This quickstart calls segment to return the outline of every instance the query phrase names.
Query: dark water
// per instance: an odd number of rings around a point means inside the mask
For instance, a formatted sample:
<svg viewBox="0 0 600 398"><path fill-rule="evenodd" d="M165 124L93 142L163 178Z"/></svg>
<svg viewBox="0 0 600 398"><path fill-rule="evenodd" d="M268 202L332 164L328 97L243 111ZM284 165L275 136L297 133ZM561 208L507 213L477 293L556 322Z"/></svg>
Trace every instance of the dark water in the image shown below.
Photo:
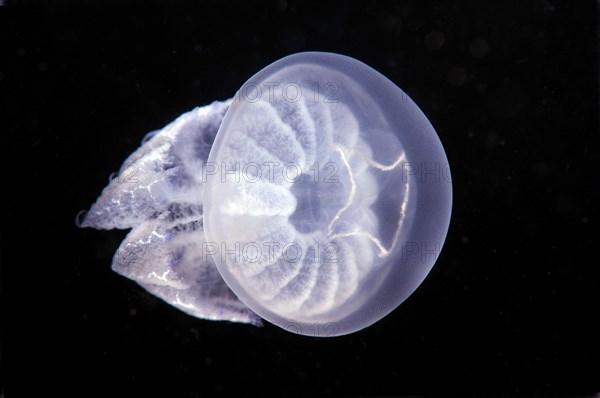
<svg viewBox="0 0 600 398"><path fill-rule="evenodd" d="M326 5L283 0L251 3L213 2L193 7L142 6L114 8L26 10L0 9L0 120L4 171L2 232L2 381L8 396L30 396L33 389L69 396L87 396L92 391L167 397L224 396L381 396L418 394L589 395L600 391L599 296L597 241L599 192L597 11L594 2L517 1L452 5L442 2L333 2ZM444 144L453 173L454 207L448 238L435 267L416 293L385 319L361 332L329 340L294 335L268 324L264 328L198 320L182 314L110 270L111 257L126 233L76 229L75 214L89 207L128 154L138 146L144 135L193 107L229 97L255 72L285 55L304 50L331 51L349 55L372 66L403 88L428 116Z"/></svg>

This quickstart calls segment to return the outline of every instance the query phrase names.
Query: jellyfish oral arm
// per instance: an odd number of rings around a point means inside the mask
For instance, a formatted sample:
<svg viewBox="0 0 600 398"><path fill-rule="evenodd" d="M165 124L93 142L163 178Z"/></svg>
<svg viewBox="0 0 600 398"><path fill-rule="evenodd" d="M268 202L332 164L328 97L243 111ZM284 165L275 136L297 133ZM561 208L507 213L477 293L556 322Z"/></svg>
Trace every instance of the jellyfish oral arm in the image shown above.
<svg viewBox="0 0 600 398"><path fill-rule="evenodd" d="M212 259L206 252L203 224L202 180L201 172L222 119L231 101L213 103L184 114L163 129L149 134L141 146L126 160L117 176L113 178L81 222L79 226L100 229L131 229L114 256L112 266L114 271L138 283L148 291L166 302L195 317L212 320L222 320L260 325L262 320L238 299L222 279Z"/></svg>

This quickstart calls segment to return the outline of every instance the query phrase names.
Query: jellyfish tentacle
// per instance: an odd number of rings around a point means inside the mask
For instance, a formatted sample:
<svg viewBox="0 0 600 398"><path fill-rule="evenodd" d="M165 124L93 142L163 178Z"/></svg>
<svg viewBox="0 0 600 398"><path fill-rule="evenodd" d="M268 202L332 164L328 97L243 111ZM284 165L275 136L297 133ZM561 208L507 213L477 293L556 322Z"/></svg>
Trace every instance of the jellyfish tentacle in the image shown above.
<svg viewBox="0 0 600 398"><path fill-rule="evenodd" d="M352 186L346 204L338 212L332 220L329 226L330 233L335 222L339 219L341 215L350 205L354 199L356 188L356 184L349 164L346 158L345 153L358 156L371 167L381 171L388 172L396 169L406 162L406 157L403 151L392 164L386 165L375 161L357 149L345 147L339 144L336 149L340 154L344 164L348 172ZM356 230L349 232L337 233L330 236L330 239L342 238L353 236L361 236L365 237L375 244L378 250L378 257L382 258L387 256L394 251L397 243L406 211L409 195L409 184L404 184L404 199L401 203L399 208L398 219L390 246L387 249L378 238L367 232Z"/></svg>
<svg viewBox="0 0 600 398"><path fill-rule="evenodd" d="M341 158L347 171L351 186L350 187L350 191L348 194L346 202L343 207L339 209L331 221L328 227L329 233L331 233L333 226L339 219L343 213L345 211L349 208L353 201L356 194L356 182L351 168L346 158L344 151L338 146L336 149L340 155Z"/></svg>
<svg viewBox="0 0 600 398"><path fill-rule="evenodd" d="M362 152L357 149L343 146L339 145L338 147L345 152L349 153L349 154L358 156L370 166L376 169L383 171L389 171L393 170L397 168L406 162L406 157L404 152L401 152L400 154L393 163L387 165L374 161L371 156L367 156Z"/></svg>

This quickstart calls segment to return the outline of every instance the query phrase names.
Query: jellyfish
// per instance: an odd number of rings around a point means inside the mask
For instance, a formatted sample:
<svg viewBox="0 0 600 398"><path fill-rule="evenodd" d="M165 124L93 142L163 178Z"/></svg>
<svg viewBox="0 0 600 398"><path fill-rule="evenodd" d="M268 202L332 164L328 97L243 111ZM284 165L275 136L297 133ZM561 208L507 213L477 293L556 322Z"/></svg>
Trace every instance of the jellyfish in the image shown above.
<svg viewBox="0 0 600 398"><path fill-rule="evenodd" d="M261 325L263 319L293 333L315 336L337 336L355 332L376 323L405 301L425 279L440 254L448 229L452 202L451 175L445 152L434 128L416 104L394 83L364 63L350 57L332 53L307 52L290 55L272 63L250 78L230 100L218 101L185 113L161 130L147 134L138 150L131 154L91 208L77 221L81 227L131 229L113 257L112 269L182 311L199 318Z"/></svg>

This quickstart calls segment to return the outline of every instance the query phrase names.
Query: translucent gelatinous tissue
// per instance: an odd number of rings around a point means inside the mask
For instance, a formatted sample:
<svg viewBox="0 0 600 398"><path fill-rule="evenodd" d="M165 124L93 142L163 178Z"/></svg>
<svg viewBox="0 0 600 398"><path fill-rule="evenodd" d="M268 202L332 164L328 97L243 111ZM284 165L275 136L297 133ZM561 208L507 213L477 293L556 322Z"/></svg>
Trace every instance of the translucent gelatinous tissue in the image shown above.
<svg viewBox="0 0 600 398"><path fill-rule="evenodd" d="M133 228L113 259L113 269L180 309L200 318L260 324L262 318L298 334L325 336L348 334L373 324L394 309L420 285L438 257L448 229L452 202L450 171L442 145L430 123L414 103L391 81L356 59L329 53L299 53L276 61L248 80L231 100L213 103L185 114L150 138L126 160L117 178L113 179L80 224L100 229Z"/></svg>

